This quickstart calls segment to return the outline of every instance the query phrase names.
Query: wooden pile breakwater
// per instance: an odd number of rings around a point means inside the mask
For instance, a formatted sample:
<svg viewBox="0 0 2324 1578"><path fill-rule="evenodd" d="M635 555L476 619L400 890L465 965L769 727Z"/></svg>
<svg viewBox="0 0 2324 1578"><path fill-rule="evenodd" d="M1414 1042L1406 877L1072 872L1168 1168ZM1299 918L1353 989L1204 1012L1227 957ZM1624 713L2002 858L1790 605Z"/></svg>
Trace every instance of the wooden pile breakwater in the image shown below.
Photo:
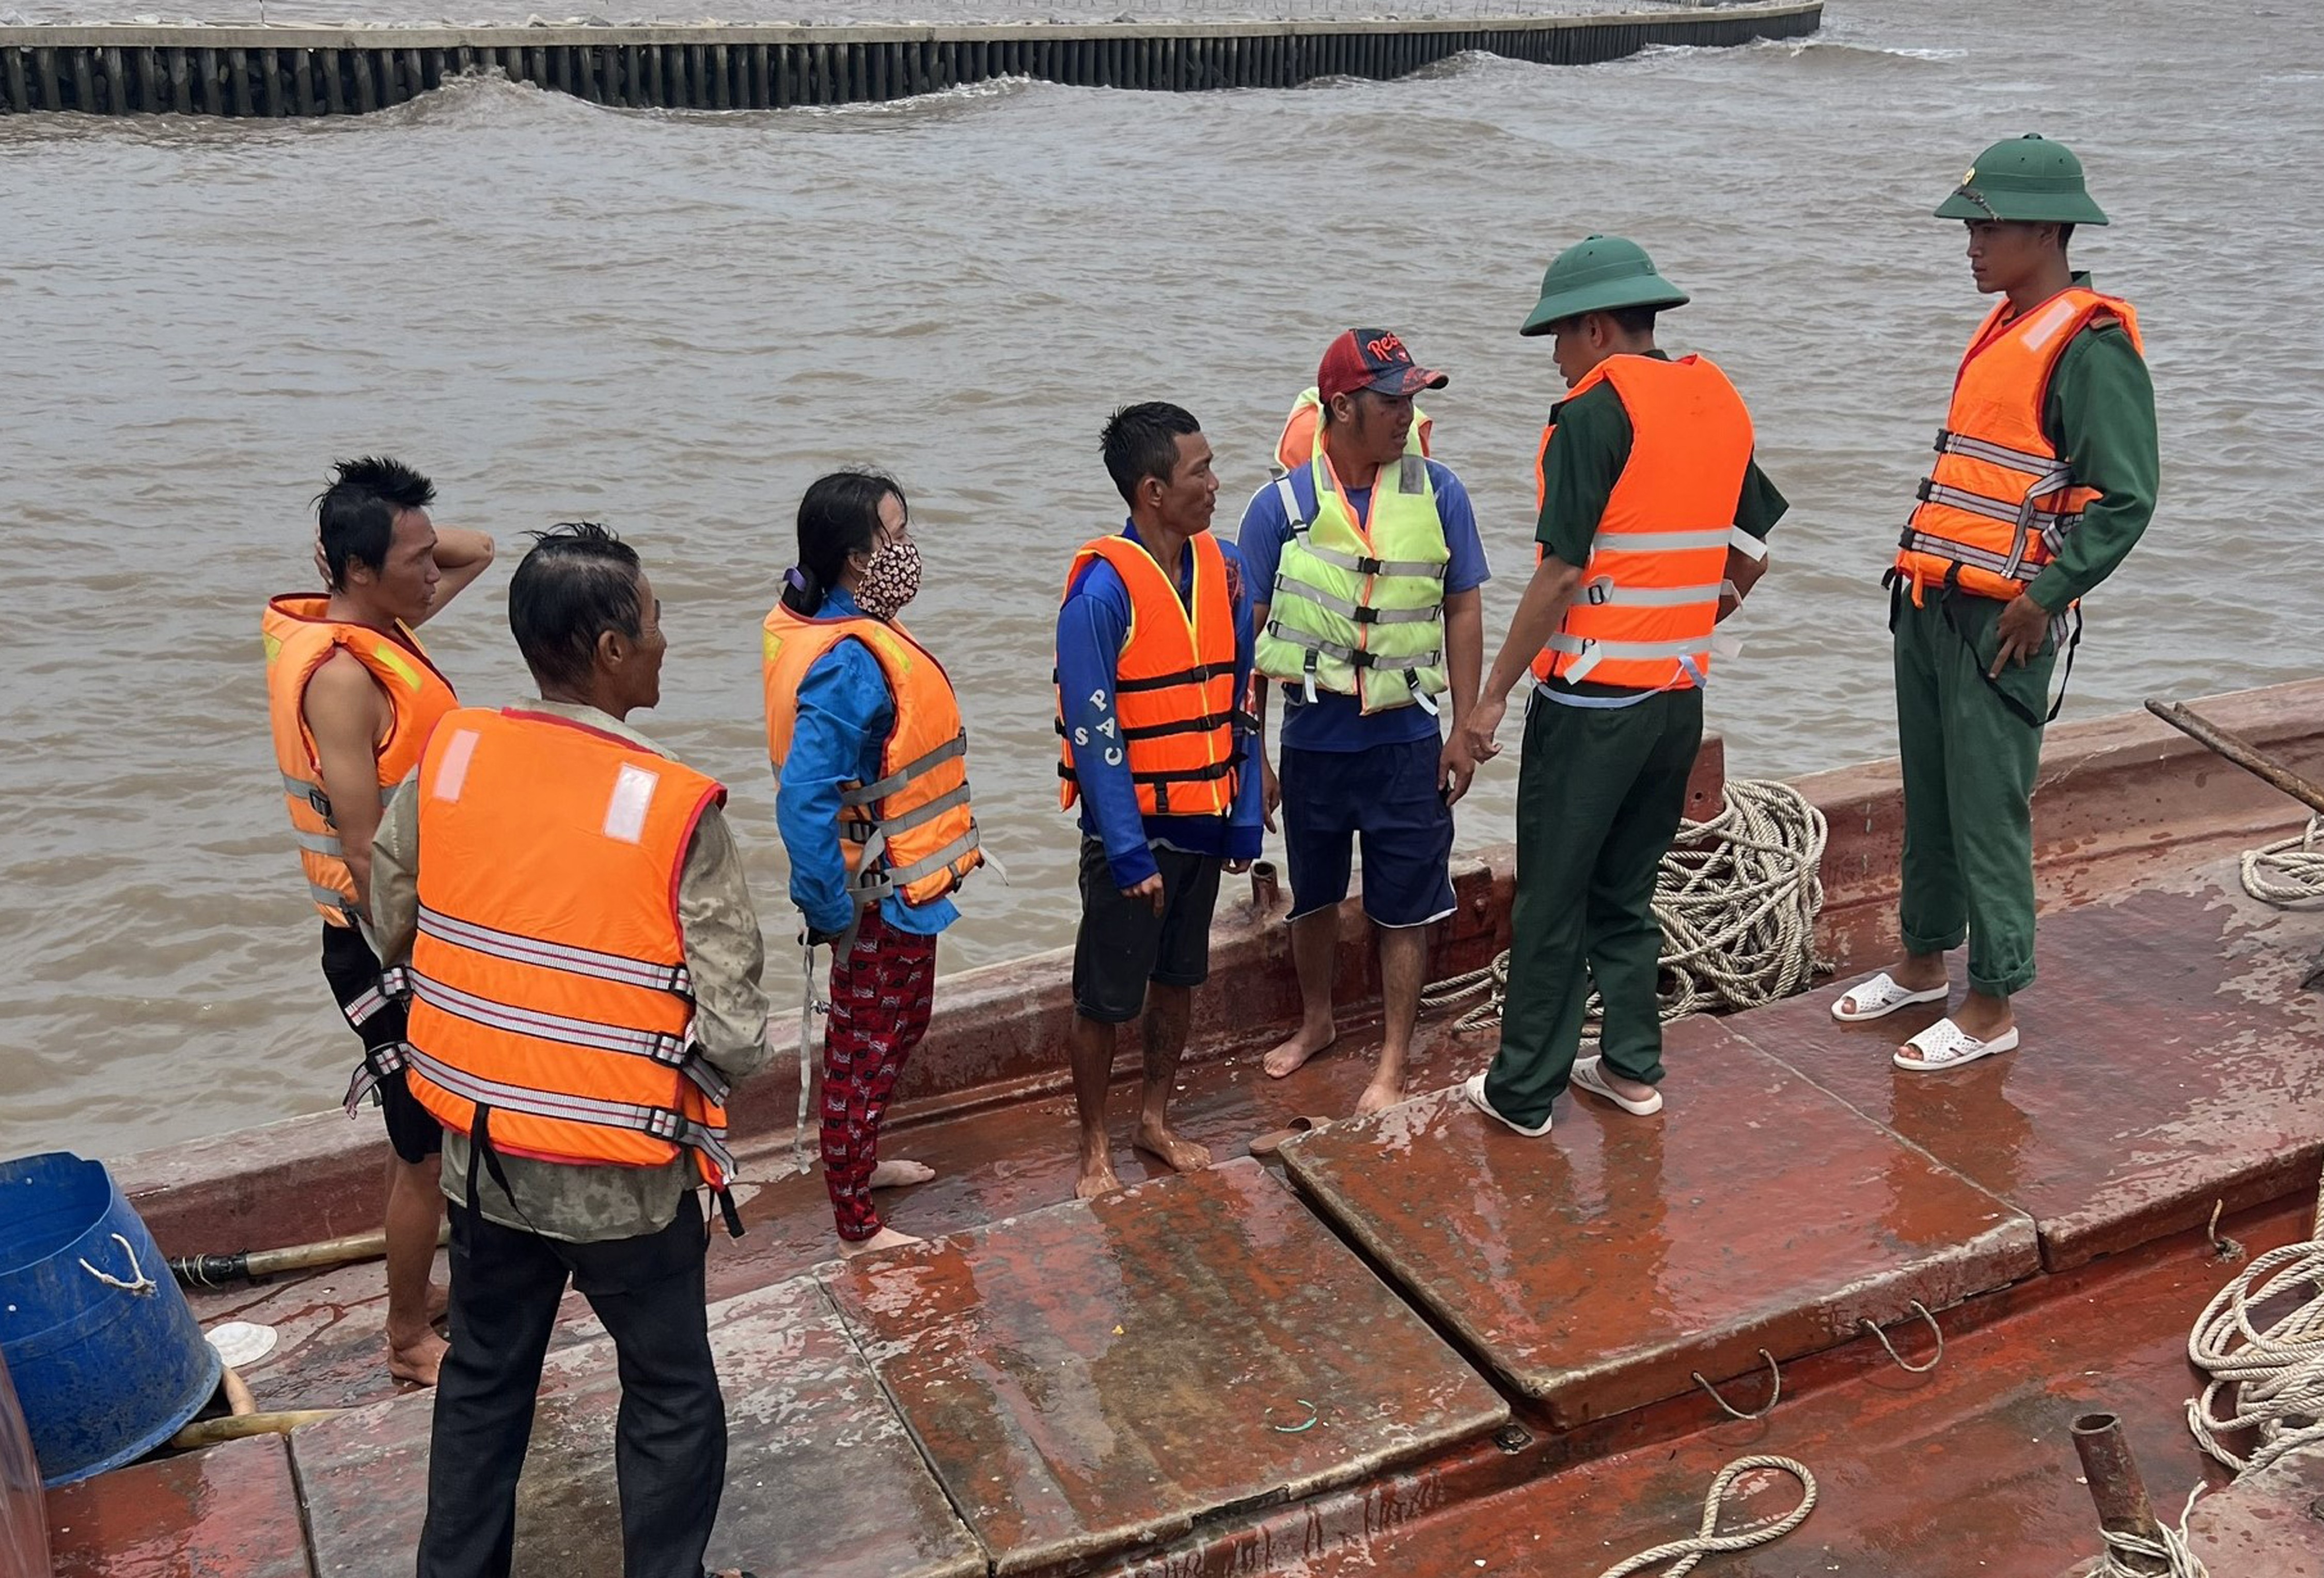
<svg viewBox="0 0 2324 1578"><path fill-rule="evenodd" d="M1463 52L1480 51L1542 64L1584 64L1617 59L1655 45L1725 46L1812 33L1820 23L1823 0L1622 14L1416 20L1158 23L826 26L781 25L410 27L51 25L0 27L0 111L202 115L259 118L363 114L402 104L466 74L491 72L595 103L627 108L738 110L882 102L1011 76L1074 86L1171 91L1289 87L1328 76L1393 78Z"/></svg>

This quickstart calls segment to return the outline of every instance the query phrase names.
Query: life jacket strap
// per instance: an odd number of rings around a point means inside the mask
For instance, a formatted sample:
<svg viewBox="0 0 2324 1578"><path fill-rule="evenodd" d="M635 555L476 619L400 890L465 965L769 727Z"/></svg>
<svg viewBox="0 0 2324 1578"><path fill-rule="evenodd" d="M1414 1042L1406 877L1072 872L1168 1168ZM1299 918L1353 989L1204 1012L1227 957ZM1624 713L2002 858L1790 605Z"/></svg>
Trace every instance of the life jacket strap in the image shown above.
<svg viewBox="0 0 2324 1578"><path fill-rule="evenodd" d="M1308 632L1287 628L1271 618L1268 626L1268 633L1307 649L1308 658L1305 667L1312 682L1315 654L1320 653L1360 669L1392 666L1413 671L1437 667L1443 660L1442 648L1423 653L1384 658L1378 654L1322 640Z"/></svg>
<svg viewBox="0 0 2324 1578"><path fill-rule="evenodd" d="M683 963L664 964L568 945L553 943L469 922L422 904L419 909L418 928L420 934L456 946L507 961L691 998L691 975Z"/></svg>
<svg viewBox="0 0 2324 1578"><path fill-rule="evenodd" d="M686 1035L641 1029L515 1007L450 986L414 969L410 974L417 999L428 1006L494 1029L606 1051L638 1056L673 1067L681 1066L690 1053Z"/></svg>
<svg viewBox="0 0 2324 1578"><path fill-rule="evenodd" d="M544 1119L626 1130L701 1152L715 1165L722 1176L732 1176L735 1163L722 1130L689 1117L675 1109L539 1090L484 1078L443 1062L415 1047L408 1048L408 1066L448 1093L482 1108L521 1113Z"/></svg>
<svg viewBox="0 0 2324 1578"><path fill-rule="evenodd" d="M1134 678L1117 678L1114 687L1116 695L1175 687L1179 686L1204 683L1216 677L1232 673L1231 664L1209 665L1198 663L1187 669L1160 675Z"/></svg>
<svg viewBox="0 0 2324 1578"><path fill-rule="evenodd" d="M2033 475L2041 480L2033 492L2043 493L2071 485L2071 469L2058 457L2034 453L1940 429L1934 447L1937 453L1957 455Z"/></svg>

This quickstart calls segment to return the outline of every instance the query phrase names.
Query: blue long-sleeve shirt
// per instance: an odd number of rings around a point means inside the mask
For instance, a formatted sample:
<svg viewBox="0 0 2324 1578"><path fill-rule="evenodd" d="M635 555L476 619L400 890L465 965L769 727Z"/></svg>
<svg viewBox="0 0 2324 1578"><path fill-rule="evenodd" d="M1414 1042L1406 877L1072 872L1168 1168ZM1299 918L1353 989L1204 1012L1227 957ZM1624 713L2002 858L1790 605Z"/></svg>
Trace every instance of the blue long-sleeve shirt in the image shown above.
<svg viewBox="0 0 2324 1578"><path fill-rule="evenodd" d="M1260 771L1255 734L1237 726L1237 749L1240 762L1236 796L1227 816L1141 816L1125 753L1110 762L1102 751L1074 749L1082 832L1102 842L1116 886L1130 889L1158 872L1150 849L1156 844L1227 860L1256 859L1261 845ZM1113 706L1117 660L1129 633L1132 606L1129 588L1111 566L1100 559L1086 568L1061 605L1056 630L1057 669L1069 749L1074 739L1116 740L1120 737ZM1252 665L1253 640L1248 581L1238 549L1222 543L1236 631L1235 693L1239 704L1247 692ZM1190 598L1194 563L1190 546L1173 577L1183 602ZM1125 521L1121 534L1139 541L1135 526Z"/></svg>
<svg viewBox="0 0 2324 1578"><path fill-rule="evenodd" d="M797 719L790 749L779 778L776 821L790 863L789 894L810 925L824 932L845 930L853 913L839 834L842 786L850 782L871 783L883 776L882 755L895 720L894 700L878 660L862 641L843 639L810 666L798 691ZM891 927L915 935L936 935L959 918L949 896L915 906L892 892L881 900L881 916ZM862 617L862 610L845 591L833 589L817 616L829 619Z"/></svg>

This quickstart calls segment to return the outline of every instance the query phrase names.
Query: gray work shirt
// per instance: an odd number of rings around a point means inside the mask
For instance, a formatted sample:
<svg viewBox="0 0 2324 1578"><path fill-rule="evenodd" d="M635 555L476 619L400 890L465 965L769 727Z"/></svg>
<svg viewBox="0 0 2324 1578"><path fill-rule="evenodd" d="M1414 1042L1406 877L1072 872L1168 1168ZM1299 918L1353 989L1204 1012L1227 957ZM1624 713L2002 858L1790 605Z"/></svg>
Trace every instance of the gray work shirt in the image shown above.
<svg viewBox="0 0 2324 1578"><path fill-rule="evenodd" d="M761 1072L771 1059L765 1038L769 1005L761 986L764 945L741 860L720 809L713 806L698 821L680 875L678 901L685 958L695 992L695 1033L704 1055L731 1083ZM681 1195L700 1182L692 1154L659 1167L578 1166L502 1155L509 1193L486 1173L477 1178L480 1212L494 1223L571 1241L598 1241L660 1232L673 1221ZM375 836L371 880L372 914L380 956L387 965L408 961L418 923L419 802L415 775L396 790ZM656 754L671 754L638 732L592 706L538 699L528 707L610 733ZM439 1181L448 1198L466 1203L472 1149L466 1135L446 1131Z"/></svg>

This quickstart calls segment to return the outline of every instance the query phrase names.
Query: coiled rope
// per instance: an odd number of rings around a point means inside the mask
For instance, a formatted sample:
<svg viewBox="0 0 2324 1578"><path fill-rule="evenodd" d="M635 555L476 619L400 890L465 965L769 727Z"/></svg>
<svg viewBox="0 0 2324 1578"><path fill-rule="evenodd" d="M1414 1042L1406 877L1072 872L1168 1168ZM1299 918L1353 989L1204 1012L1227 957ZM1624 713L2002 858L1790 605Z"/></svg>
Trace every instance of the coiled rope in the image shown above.
<svg viewBox="0 0 2324 1578"><path fill-rule="evenodd" d="M1748 1009L1791 995L1828 965L1814 953L1814 924L1823 899L1819 870L1828 837L1825 817L1790 785L1768 780L1729 780L1720 814L1705 822L1684 822L1661 864L1652 907L1663 930L1661 1018L1670 1020L1709 1008ZM1511 955L1505 950L1489 966L1434 983L1422 993L1423 1007L1441 1010L1484 994L1456 1023L1462 1029L1499 1021ZM1598 1022L1602 1006L1593 992L1587 1010L1591 1023Z"/></svg>
<svg viewBox="0 0 2324 1578"><path fill-rule="evenodd" d="M2241 858L2241 879L2246 892L2258 900L2281 907L2324 900L2324 815L2311 817L2304 833L2244 853Z"/></svg>
<svg viewBox="0 0 2324 1578"><path fill-rule="evenodd" d="M2324 1444L2324 1241L2303 1241L2272 1250L2257 1257L2209 1302L2188 1341L2190 1361L2209 1378L2200 1396L2187 1404L2189 1426L2202 1448L2217 1461L2237 1471L2264 1469L2296 1448ZM2223 1433L2256 1431L2255 1444L2248 1458L2239 1457L2219 1440Z"/></svg>
<svg viewBox="0 0 2324 1578"><path fill-rule="evenodd" d="M1787 1457L1763 1453L1738 1458L1723 1468L1711 1483L1698 1534L1636 1555L1605 1570L1599 1578L1625 1578L1667 1561L1674 1564L1663 1578L1684 1578L1706 1555L1749 1549L1775 1542L1803 1523L1817 1503L1817 1482L1804 1464ZM1771 1470L1789 1474L1799 1481L1803 1492L1799 1504L1784 1517L1770 1523L1721 1536L1715 1532L1724 1499L1736 1480L1757 1470Z"/></svg>

